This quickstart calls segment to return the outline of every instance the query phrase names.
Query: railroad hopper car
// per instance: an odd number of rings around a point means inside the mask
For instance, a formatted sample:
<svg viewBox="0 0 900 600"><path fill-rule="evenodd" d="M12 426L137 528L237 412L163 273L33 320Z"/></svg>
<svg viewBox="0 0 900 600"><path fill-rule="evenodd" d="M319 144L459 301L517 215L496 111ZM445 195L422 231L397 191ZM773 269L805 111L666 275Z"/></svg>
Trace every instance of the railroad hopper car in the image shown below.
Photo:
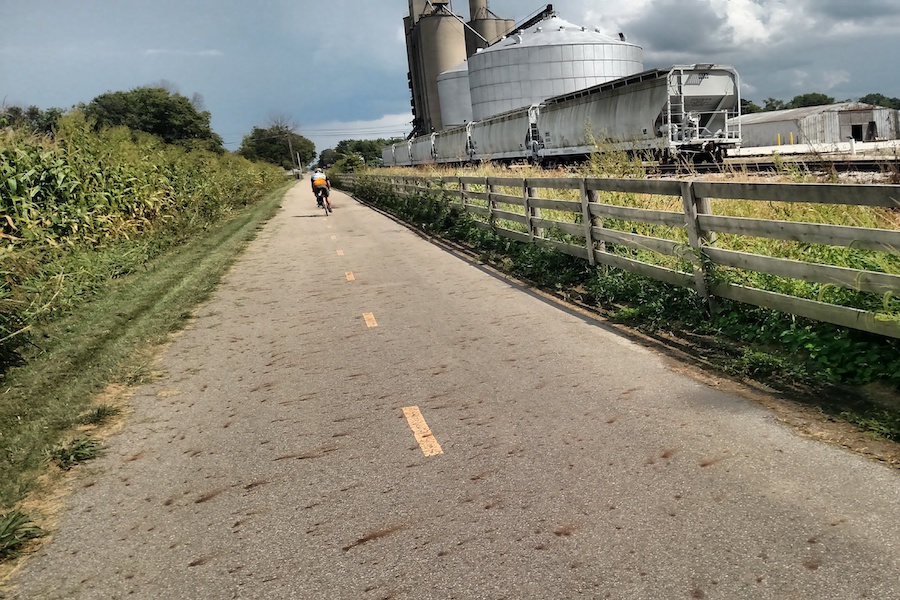
<svg viewBox="0 0 900 600"><path fill-rule="evenodd" d="M594 152L608 149L632 152L649 152L666 159L703 157L713 159L724 158L728 150L741 146L740 125L731 120L740 114L739 78L734 68L715 65L678 65L668 69L647 71L560 96L454 128L399 143L384 151L385 166L408 166L431 163L501 162L530 161L539 163L578 160Z"/></svg>
<svg viewBox="0 0 900 600"><path fill-rule="evenodd" d="M720 159L740 144L740 128L727 121L739 114L740 103L738 75L733 68L713 65L691 65L648 71L573 93L549 99L541 105L537 121L541 137L541 155L542 159L587 155L597 150L597 145L628 151L648 151L661 156L691 158L700 155L709 158Z"/></svg>
<svg viewBox="0 0 900 600"><path fill-rule="evenodd" d="M436 162L441 163L462 164L472 160L471 147L471 132L472 124L470 123L464 125L452 128L436 133L434 139L434 154Z"/></svg>
<svg viewBox="0 0 900 600"><path fill-rule="evenodd" d="M513 110L472 123L470 139L471 155L472 161L481 162L497 161L502 162L507 162L531 158L532 150L529 146L526 139L527 135L531 130L536 117L538 106Z"/></svg>
<svg viewBox="0 0 900 600"><path fill-rule="evenodd" d="M435 162L434 149L434 141L435 133L419 137L411 140L410 147L411 163L416 166L427 164L431 164Z"/></svg>

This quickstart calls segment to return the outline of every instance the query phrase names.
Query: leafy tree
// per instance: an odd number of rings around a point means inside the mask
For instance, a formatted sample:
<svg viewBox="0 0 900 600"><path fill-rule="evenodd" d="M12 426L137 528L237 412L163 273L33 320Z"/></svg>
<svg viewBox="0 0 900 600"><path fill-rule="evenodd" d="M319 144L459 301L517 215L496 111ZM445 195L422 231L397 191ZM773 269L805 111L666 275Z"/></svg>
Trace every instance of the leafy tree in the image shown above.
<svg viewBox="0 0 900 600"><path fill-rule="evenodd" d="M133 130L142 131L158 136L167 143L182 145L191 148L201 148L220 152L224 151L222 138L212 131L210 124L210 113L197 108L187 97L162 87L139 87L127 92L111 92L95 97L84 109L85 114L95 121L97 128L125 126Z"/></svg>
<svg viewBox="0 0 900 600"><path fill-rule="evenodd" d="M859 102L896 109L900 109L900 98L888 97L879 93L871 93L859 98Z"/></svg>
<svg viewBox="0 0 900 600"><path fill-rule="evenodd" d="M4 123L9 126L18 127L26 127L37 133L52 134L56 126L58 119L66 113L62 108L51 108L43 110L36 106L32 105L26 109L16 106L11 106L0 109L0 126Z"/></svg>
<svg viewBox="0 0 900 600"><path fill-rule="evenodd" d="M745 99L741 99L741 114L749 114L762 112L764 109L752 101Z"/></svg>
<svg viewBox="0 0 900 600"><path fill-rule="evenodd" d="M349 154L342 157L332 165L332 172L337 173L351 173L365 170L365 164L360 154Z"/></svg>
<svg viewBox="0 0 900 600"><path fill-rule="evenodd" d="M765 111L773 111L782 110L787 108L784 102L778 99L770 97L770 98L765 99L763 109Z"/></svg>
<svg viewBox="0 0 900 600"><path fill-rule="evenodd" d="M819 93L808 93L796 96L784 107L787 108L801 108L805 107L827 105L835 103L835 98Z"/></svg>
<svg viewBox="0 0 900 600"><path fill-rule="evenodd" d="M380 138L371 140L344 140L338 143L335 149L337 153L344 156L357 155L361 156L367 165L379 164L382 157L382 152L383 148L401 140L397 139L386 139Z"/></svg>
<svg viewBox="0 0 900 600"><path fill-rule="evenodd" d="M320 153L318 161L317 166L325 168L330 166L339 160L341 157L335 149L329 148L324 150Z"/></svg>
<svg viewBox="0 0 900 600"><path fill-rule="evenodd" d="M266 128L254 127L250 134L244 137L237 153L251 160L267 162L281 166L286 169L293 169L296 165L297 157L299 153L299 163L301 167L310 163L316 155L314 143L308 139L294 132L290 125L282 122L276 122Z"/></svg>

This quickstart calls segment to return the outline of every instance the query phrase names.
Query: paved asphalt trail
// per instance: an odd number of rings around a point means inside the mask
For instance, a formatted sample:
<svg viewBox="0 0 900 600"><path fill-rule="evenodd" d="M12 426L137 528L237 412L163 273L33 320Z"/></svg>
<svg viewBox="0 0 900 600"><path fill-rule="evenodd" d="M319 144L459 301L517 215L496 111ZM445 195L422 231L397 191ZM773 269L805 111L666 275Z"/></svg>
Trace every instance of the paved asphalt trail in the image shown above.
<svg viewBox="0 0 900 600"><path fill-rule="evenodd" d="M88 468L54 537L15 579L11 598L259 598L345 599L740 598L805 599L900 598L900 478L894 471L838 449L796 436L762 408L672 372L661 357L417 237L402 226L336 192L331 217L316 209L305 182L300 182L211 299L159 360L166 376L138 390L126 429L109 440L107 454ZM402 410L416 405L444 454L425 456Z"/></svg>

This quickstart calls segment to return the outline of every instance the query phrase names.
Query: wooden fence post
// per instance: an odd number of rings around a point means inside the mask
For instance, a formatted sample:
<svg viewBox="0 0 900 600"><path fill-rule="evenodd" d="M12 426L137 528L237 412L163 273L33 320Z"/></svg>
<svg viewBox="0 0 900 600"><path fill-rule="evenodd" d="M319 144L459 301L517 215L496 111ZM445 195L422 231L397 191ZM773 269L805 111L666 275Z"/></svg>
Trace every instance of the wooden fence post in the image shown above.
<svg viewBox="0 0 900 600"><path fill-rule="evenodd" d="M710 214L710 204L708 199L696 198L694 194L693 182L683 180L681 187L686 229L691 249L695 256L694 265L694 273L695 289L706 302L711 313L715 308L715 300L710 292L708 282L709 274L709 262L704 255L703 246L711 243L712 239L704 236L699 223L698 215L702 213Z"/></svg>
<svg viewBox="0 0 900 600"><path fill-rule="evenodd" d="M544 232L543 228L534 226L532 219L541 217L541 209L538 207L534 207L530 201L538 198L537 188L533 187L527 187L527 180L526 182L527 197L529 198L529 205L530 213L529 220L531 224L531 232L530 230L531 241L533 242L535 237L538 238L542 238Z"/></svg>
<svg viewBox="0 0 900 600"><path fill-rule="evenodd" d="M496 192L496 186L488 184L488 178L485 178L485 188L487 195L487 205L489 213L489 224L492 229L495 227L495 216L494 212L496 207L494 201L493 196Z"/></svg>
<svg viewBox="0 0 900 600"><path fill-rule="evenodd" d="M583 219L585 231L585 240L589 263L592 267L596 265L596 259L594 253L595 249L594 245L592 228L593 224L589 205L592 199L586 187L586 181L582 178L579 182L579 187Z"/></svg>
<svg viewBox="0 0 900 600"><path fill-rule="evenodd" d="M522 179L522 192L526 224L529 239L529 243L533 243L535 235L534 236L533 215L533 210L530 201L529 189L527 185L527 179Z"/></svg>

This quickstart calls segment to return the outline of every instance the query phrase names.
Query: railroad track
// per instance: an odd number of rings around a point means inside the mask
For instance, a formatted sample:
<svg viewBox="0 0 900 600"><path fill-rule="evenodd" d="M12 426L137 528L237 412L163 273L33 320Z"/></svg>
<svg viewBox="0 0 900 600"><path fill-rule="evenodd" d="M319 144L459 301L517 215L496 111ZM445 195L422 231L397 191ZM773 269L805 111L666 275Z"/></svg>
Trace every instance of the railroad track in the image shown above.
<svg viewBox="0 0 900 600"><path fill-rule="evenodd" d="M663 175L696 173L700 174L726 172L743 171L758 173L777 172L797 169L815 174L820 173L849 173L853 172L868 173L881 173L900 177L900 160L896 157L888 157L857 159L834 159L812 156L802 157L783 157L778 160L767 158L731 158L719 163L710 162L698 163L657 164L645 163L648 174L658 173Z"/></svg>

